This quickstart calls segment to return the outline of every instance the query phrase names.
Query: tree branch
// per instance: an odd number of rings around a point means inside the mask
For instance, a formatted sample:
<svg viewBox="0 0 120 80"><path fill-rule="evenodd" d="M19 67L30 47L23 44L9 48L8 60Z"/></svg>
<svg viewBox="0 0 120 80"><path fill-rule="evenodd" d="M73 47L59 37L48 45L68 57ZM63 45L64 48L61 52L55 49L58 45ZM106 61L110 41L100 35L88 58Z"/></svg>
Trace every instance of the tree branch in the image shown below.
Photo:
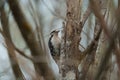
<svg viewBox="0 0 120 80"><path fill-rule="evenodd" d="M20 79L25 80L25 78L23 74L20 69L17 58L16 57L15 49L14 48L12 43L10 42L12 41L10 35L10 33L8 27L8 18L5 12L4 8L2 8L0 9L1 13L1 23L3 28L3 32L1 31L0 31L2 34L4 36L7 47L8 53L10 54L8 54L10 58L10 60L14 74L16 78L17 79L18 78L22 78ZM15 64L13 64L14 61Z"/></svg>
<svg viewBox="0 0 120 80"><path fill-rule="evenodd" d="M25 40L27 44L30 49L31 53L34 58L37 56L40 57L42 56L44 60L44 62L39 62L39 61L35 63L34 63L36 71L40 74L42 74L46 80L55 80L55 76L54 76L53 72L49 66L47 60L48 62L47 58L47 54L45 53L44 52L42 48L42 45L37 42L34 31L32 29L30 24L29 24L24 16L24 15L19 5L18 0L8 0L9 5L12 11L14 18L16 21L23 37Z"/></svg>

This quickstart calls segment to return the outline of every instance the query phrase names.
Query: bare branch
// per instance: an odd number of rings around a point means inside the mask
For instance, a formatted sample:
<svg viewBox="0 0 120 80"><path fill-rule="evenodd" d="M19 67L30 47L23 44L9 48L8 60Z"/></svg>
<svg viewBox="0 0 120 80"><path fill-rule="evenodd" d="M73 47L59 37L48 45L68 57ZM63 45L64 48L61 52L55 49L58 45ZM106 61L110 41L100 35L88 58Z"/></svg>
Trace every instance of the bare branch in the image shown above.
<svg viewBox="0 0 120 80"><path fill-rule="evenodd" d="M84 25L91 13L91 11L90 4L87 9L83 15L82 26L84 26Z"/></svg>
<svg viewBox="0 0 120 80"><path fill-rule="evenodd" d="M5 12L4 8L3 7L0 11L1 11L1 21L3 28L3 33L1 30L2 35L4 36L7 47L7 48L9 55L12 67L14 74L16 78L20 78L24 80L25 80L25 78L23 74L20 69L17 58L16 59L16 55L15 50L11 41L10 33L8 27L8 19ZM12 64L14 61L15 64L14 65Z"/></svg>
<svg viewBox="0 0 120 80"><path fill-rule="evenodd" d="M49 6L46 4L44 0L41 0L42 2L53 15L61 19L65 20L66 19L62 16L51 10Z"/></svg>
<svg viewBox="0 0 120 80"><path fill-rule="evenodd" d="M47 60L47 54L45 53L44 52L42 48L42 45L39 45L36 39L35 34L32 29L30 24L29 24L24 16L24 15L19 5L18 0L8 0L10 7L12 11L13 15L15 19L22 34L22 35L24 38L27 44L31 51L33 57L38 56L42 56L46 62L42 63L40 62L34 63L36 71L40 74L42 74L46 80L55 80L55 76L54 76L53 72L49 66Z"/></svg>
<svg viewBox="0 0 120 80"><path fill-rule="evenodd" d="M102 29L103 27L104 33L108 36L106 37L111 38L110 32L109 32L107 28L108 28L105 21L103 16L102 15L100 11L100 6L97 5L99 5L96 1L92 0L90 0L90 2L91 8L95 15L97 17L101 24Z"/></svg>

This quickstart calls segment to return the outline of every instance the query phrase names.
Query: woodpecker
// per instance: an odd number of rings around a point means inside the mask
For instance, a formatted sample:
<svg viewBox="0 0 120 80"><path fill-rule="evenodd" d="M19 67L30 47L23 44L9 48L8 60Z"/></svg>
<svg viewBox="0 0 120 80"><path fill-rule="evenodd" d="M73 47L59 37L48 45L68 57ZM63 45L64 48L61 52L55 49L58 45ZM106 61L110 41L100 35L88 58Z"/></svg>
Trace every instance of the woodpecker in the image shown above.
<svg viewBox="0 0 120 80"><path fill-rule="evenodd" d="M53 58L58 56L59 58L60 54L60 50L61 40L59 36L58 35L59 31L55 30L50 33L50 37L48 43L49 48L52 56L53 56Z"/></svg>

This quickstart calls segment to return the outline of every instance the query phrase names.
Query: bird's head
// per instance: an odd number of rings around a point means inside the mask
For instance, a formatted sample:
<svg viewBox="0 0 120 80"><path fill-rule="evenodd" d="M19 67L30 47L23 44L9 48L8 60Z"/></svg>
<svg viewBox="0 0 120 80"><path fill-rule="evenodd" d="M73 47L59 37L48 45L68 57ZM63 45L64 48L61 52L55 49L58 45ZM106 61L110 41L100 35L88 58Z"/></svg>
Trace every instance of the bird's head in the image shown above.
<svg viewBox="0 0 120 80"><path fill-rule="evenodd" d="M51 32L50 35L58 35L59 31L60 30L55 30Z"/></svg>

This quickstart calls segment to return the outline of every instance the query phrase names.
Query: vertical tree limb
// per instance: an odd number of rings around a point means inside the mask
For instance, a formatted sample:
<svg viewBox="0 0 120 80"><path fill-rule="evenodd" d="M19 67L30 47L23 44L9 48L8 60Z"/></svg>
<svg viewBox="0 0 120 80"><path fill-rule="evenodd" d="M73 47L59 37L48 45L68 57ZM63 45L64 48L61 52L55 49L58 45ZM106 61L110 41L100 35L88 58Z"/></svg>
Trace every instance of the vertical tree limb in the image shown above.
<svg viewBox="0 0 120 80"><path fill-rule="evenodd" d="M31 53L34 58L38 58L38 62L34 62L35 68L36 71L40 74L42 74L45 79L46 80L55 80L55 77L52 70L51 69L48 64L47 56L46 52L45 54L42 48L42 45L39 45L37 42L34 31L32 29L30 24L29 24L24 16L24 15L19 5L18 0L8 0L9 5L12 11L14 18L16 21L20 30L22 35L31 51ZM39 58L42 58L44 62L39 61Z"/></svg>
<svg viewBox="0 0 120 80"><path fill-rule="evenodd" d="M8 52L9 54L8 53L10 60L13 71L14 74L16 79L20 79L25 80L25 78L23 74L20 69L17 58L16 59L16 55L15 50L11 41L12 41L10 35L10 33L8 27L8 18L5 12L4 7L2 7L1 9L0 7L1 17L1 22L3 30L2 36L3 35L4 36L7 47ZM14 63L14 64L13 65L13 63Z"/></svg>
<svg viewBox="0 0 120 80"><path fill-rule="evenodd" d="M65 55L64 59L63 57L64 61L63 59L64 63L63 61L64 68L62 68L63 75L64 77L67 72L72 70L72 72L73 70L76 76L76 79L78 79L78 66L80 62L80 56L81 58L80 54L79 45L80 39L80 35L82 30L82 26L80 22L81 14L80 7L81 9L82 0L74 0L76 1L71 0L67 0L67 8L66 21L66 25L64 27L64 34L65 32L64 37L64 46L63 44L64 48L63 52Z"/></svg>

